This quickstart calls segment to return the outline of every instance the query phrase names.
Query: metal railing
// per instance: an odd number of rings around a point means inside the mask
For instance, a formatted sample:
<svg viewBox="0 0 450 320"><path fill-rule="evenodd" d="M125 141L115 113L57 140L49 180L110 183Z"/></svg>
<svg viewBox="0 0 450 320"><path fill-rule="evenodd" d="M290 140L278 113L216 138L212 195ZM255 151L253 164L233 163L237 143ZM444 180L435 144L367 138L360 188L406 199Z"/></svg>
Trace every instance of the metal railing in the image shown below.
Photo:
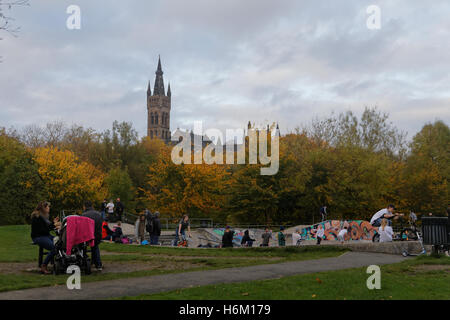
<svg viewBox="0 0 450 320"><path fill-rule="evenodd" d="M214 228L214 223L213 219L203 218L189 218L191 228ZM168 218L160 217L161 225L163 230L174 230L178 227L180 219L176 218ZM123 212L122 219L124 223L134 224L140 215L127 212Z"/></svg>
<svg viewBox="0 0 450 320"><path fill-rule="evenodd" d="M214 222L214 220L210 218L189 218L191 229L204 228L224 228L229 225L234 229L264 229L267 227L278 230L281 227L288 228L292 225L278 225L256 224L229 224L222 222ZM161 225L163 230L175 230L178 226L181 218L170 218L160 217ZM122 215L122 222L135 225L136 220L139 218L139 214L124 211ZM82 210L69 209L61 210L60 215L61 221L65 217L71 215L82 215ZM108 216L108 212L106 215Z"/></svg>

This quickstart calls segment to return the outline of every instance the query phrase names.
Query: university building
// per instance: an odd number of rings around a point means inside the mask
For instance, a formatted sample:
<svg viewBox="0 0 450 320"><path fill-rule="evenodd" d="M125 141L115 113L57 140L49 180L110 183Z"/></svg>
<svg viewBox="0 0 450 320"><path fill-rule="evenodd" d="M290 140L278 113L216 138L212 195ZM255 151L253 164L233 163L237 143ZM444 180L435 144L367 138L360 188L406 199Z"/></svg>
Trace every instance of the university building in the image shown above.
<svg viewBox="0 0 450 320"><path fill-rule="evenodd" d="M153 94L151 91L151 85L149 80L147 95L148 126L147 134L151 139L155 139L159 138L167 143L170 142L171 137L170 124L171 98L171 93L170 82L166 94L164 83L162 67L160 58L159 58L154 85Z"/></svg>

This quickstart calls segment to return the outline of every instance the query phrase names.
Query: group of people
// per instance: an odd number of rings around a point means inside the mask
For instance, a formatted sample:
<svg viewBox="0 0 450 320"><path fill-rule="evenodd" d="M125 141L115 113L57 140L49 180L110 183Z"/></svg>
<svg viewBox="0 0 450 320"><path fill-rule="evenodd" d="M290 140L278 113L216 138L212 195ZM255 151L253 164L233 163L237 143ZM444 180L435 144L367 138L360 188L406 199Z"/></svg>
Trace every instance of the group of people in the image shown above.
<svg viewBox="0 0 450 320"><path fill-rule="evenodd" d="M45 259L40 267L41 273L46 274L50 273L47 267L56 254L56 251L54 241L54 236L50 233L53 231L60 231L62 224L58 217L54 218L51 222L50 217L50 210L51 206L49 202L44 201L39 203L31 215L31 236L33 243L47 250L48 252ZM92 202L86 201L83 206L83 212L82 216L92 219L94 222L94 245L91 249L92 255L92 261L97 270L101 271L103 267L102 265L99 246L103 238L104 220L100 212L94 210Z"/></svg>
<svg viewBox="0 0 450 320"><path fill-rule="evenodd" d="M153 213L146 209L145 211L141 213L135 223L135 235L137 239L139 244L147 244L145 237L145 233L148 232L150 237L150 245L159 245L159 238L161 234L161 230L160 213L157 211Z"/></svg>
<svg viewBox="0 0 450 320"><path fill-rule="evenodd" d="M107 199L104 199L101 205L101 210L100 210L103 220L107 219L111 221L114 219L112 218L117 218L118 221L122 221L122 216L124 212L125 208L124 204L122 203L120 198L118 198L117 197L115 205L112 199L108 202Z"/></svg>
<svg viewBox="0 0 450 320"><path fill-rule="evenodd" d="M393 219L397 219L405 215L400 213L399 214L395 213L395 206L391 204L386 207L380 210L373 215L370 221L370 224L375 227L378 227L378 232L380 236L380 242L392 242L394 233L391 225ZM322 225L320 223L315 231L316 241L317 239L317 245L320 245L322 240L325 239L325 231ZM344 243L349 230L349 226L344 226L339 232L337 236L337 240ZM322 221L326 220L327 216L326 205L319 210L322 216Z"/></svg>
<svg viewBox="0 0 450 320"><path fill-rule="evenodd" d="M121 224L122 216L125 207L118 197L116 203L104 200L101 206L101 212L96 211L89 200L84 203L82 215L93 220L95 224L94 243L92 250L92 261L98 270L102 270L99 246L102 240L116 241L122 239L123 235ZM56 253L51 231L57 231L62 227L58 217L50 221L50 202L40 202L31 215L31 236L33 243L49 251L41 267L41 272L45 274L49 273L47 266ZM146 209L139 216L135 224L135 232L136 238L140 244L145 244L145 233L149 232L151 245L158 245L161 231L160 213L157 211L153 213ZM389 205L373 215L370 221L371 226L378 227L378 232L380 236L380 242L390 242L393 238L392 220L403 216L403 214L395 214L395 205ZM191 238L191 230L189 216L184 215L177 225L174 246L187 246L187 239L186 232ZM227 226L222 237L221 247L226 248L233 247L234 232L231 227ZM268 247L273 238L271 230L267 227L261 236L261 247ZM252 247L256 240L251 238L249 230L246 230L241 241L242 247ZM321 223L314 231L319 246L325 238L325 231ZM286 245L285 227L281 227L277 235L278 246L282 247ZM345 240L350 227L344 226L338 233L337 238L342 244ZM302 240L300 230L296 229L292 236L292 245L299 245ZM118 220L117 225L110 229L108 219L116 213ZM324 221L327 217L326 205L319 210Z"/></svg>
<svg viewBox="0 0 450 320"><path fill-rule="evenodd" d="M234 232L229 225L227 226L224 231L222 238L222 242L221 247L224 248L233 247ZM273 238L272 232L267 226L261 236L262 240L260 246L263 247L270 247L270 242ZM253 247L253 243L257 240L251 238L249 230L245 230L244 235L241 240L241 247ZM282 247L286 245L286 236L284 232L285 228L280 226L280 230L277 235L278 241L278 246Z"/></svg>

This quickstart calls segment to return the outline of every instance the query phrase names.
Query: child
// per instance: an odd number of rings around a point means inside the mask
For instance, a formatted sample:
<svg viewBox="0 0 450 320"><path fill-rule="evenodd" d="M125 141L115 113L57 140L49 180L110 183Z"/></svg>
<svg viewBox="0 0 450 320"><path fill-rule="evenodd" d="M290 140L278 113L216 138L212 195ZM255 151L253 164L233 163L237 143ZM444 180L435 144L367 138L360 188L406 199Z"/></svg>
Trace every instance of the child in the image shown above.
<svg viewBox="0 0 450 320"><path fill-rule="evenodd" d="M338 239L341 243L342 245L343 243L344 245L345 237L348 231L348 227L346 225L344 228L339 231L341 232L339 232L337 237Z"/></svg>
<svg viewBox="0 0 450 320"><path fill-rule="evenodd" d="M391 228L388 224L388 223L387 219L382 219L381 225L378 232L379 232L380 236L380 242L392 242L393 232L392 226Z"/></svg>
<svg viewBox="0 0 450 320"><path fill-rule="evenodd" d="M121 223L120 219L117 223L116 227L115 225L114 228L112 237L112 241L120 241L123 235L123 232L121 227Z"/></svg>
<svg viewBox="0 0 450 320"><path fill-rule="evenodd" d="M320 245L321 242L324 237L324 230L321 224L318 227L317 232L316 230L317 245Z"/></svg>

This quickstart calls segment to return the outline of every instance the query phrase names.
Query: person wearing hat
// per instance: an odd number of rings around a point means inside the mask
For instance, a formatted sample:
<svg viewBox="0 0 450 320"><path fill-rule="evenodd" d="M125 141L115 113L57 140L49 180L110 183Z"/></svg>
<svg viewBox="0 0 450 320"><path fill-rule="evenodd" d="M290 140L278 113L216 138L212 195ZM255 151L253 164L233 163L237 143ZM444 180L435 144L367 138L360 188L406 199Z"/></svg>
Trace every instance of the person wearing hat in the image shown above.
<svg viewBox="0 0 450 320"><path fill-rule="evenodd" d="M370 221L370 224L375 227L380 227L383 219L387 219L388 221L388 225L392 225L391 219L401 216L403 216L403 214L395 214L395 206L391 204L385 208L380 210L376 213L373 216Z"/></svg>
<svg viewBox="0 0 450 320"><path fill-rule="evenodd" d="M225 229L224 234L222 238L222 248L224 248L233 247L233 243L234 231L232 231L230 226L227 226Z"/></svg>
<svg viewBox="0 0 450 320"><path fill-rule="evenodd" d="M286 238L284 232L285 228L282 226L281 225L280 230L278 234L278 244L280 247L284 247L286 244Z"/></svg>

